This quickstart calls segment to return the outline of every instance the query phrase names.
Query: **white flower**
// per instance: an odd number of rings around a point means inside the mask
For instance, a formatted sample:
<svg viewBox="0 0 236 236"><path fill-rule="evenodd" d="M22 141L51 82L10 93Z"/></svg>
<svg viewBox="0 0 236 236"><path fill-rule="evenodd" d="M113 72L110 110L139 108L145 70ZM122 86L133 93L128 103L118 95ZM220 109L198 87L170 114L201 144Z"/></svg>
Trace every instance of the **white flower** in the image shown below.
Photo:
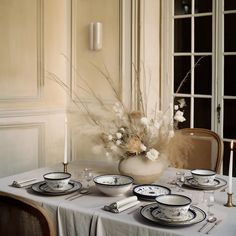
<svg viewBox="0 0 236 236"><path fill-rule="evenodd" d="M142 143L140 144L140 148L142 151L146 151L147 147Z"/></svg>
<svg viewBox="0 0 236 236"><path fill-rule="evenodd" d="M118 133L117 131L116 136L118 139L121 139L122 135L119 131Z"/></svg>
<svg viewBox="0 0 236 236"><path fill-rule="evenodd" d="M118 146L122 143L121 140L117 140L116 143L117 147Z"/></svg>
<svg viewBox="0 0 236 236"><path fill-rule="evenodd" d="M108 137L107 137L110 142L113 138L112 135L108 135Z"/></svg>
<svg viewBox="0 0 236 236"><path fill-rule="evenodd" d="M175 113L174 119L179 122L184 122L186 120L183 115L183 112L179 110Z"/></svg>
<svg viewBox="0 0 236 236"><path fill-rule="evenodd" d="M147 117L142 117L140 120L141 124L145 125L146 127L148 125L148 121Z"/></svg>
<svg viewBox="0 0 236 236"><path fill-rule="evenodd" d="M116 145L112 145L110 148L112 151L117 152L118 150L117 146Z"/></svg>
<svg viewBox="0 0 236 236"><path fill-rule="evenodd" d="M125 132L125 129L124 128L120 128L121 133L122 132Z"/></svg>
<svg viewBox="0 0 236 236"><path fill-rule="evenodd" d="M186 104L186 103L184 98L178 100L179 106L181 108L182 108L187 105Z"/></svg>
<svg viewBox="0 0 236 236"><path fill-rule="evenodd" d="M178 105L175 105L174 108L176 111L180 108L179 107Z"/></svg>
<svg viewBox="0 0 236 236"><path fill-rule="evenodd" d="M153 149L151 149L146 153L146 157L151 160L153 161L157 159L159 155L159 152L155 149L151 148Z"/></svg>

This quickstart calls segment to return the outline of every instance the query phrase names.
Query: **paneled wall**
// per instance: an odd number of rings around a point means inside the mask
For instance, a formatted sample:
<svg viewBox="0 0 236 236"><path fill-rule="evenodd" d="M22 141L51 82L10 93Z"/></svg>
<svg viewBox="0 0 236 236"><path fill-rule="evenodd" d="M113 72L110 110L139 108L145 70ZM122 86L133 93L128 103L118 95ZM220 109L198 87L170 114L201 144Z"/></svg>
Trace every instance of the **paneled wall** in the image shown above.
<svg viewBox="0 0 236 236"><path fill-rule="evenodd" d="M41 0L0 0L0 7L0 115L0 177L5 176L43 166L52 164L63 161L64 139L64 124L67 98L63 90L52 81L47 78L47 71L55 73L64 81L69 80L68 75L68 64L62 54L69 54L70 50L68 43L70 39L69 29L70 9L69 1L63 0L49 0L45 1Z"/></svg>

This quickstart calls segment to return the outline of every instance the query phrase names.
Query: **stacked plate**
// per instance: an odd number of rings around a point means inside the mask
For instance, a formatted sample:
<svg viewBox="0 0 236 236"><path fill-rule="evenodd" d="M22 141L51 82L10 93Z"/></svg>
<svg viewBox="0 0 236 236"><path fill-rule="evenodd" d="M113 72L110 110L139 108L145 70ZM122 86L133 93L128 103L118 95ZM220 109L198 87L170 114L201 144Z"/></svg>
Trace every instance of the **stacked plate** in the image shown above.
<svg viewBox="0 0 236 236"><path fill-rule="evenodd" d="M190 206L190 207L187 213L183 218L175 219L167 218L159 209L156 202L143 207L140 211L142 217L149 221L160 225L178 227L190 226L191 225L202 222L206 217L206 213L202 210L199 208L195 206Z"/></svg>
<svg viewBox="0 0 236 236"><path fill-rule="evenodd" d="M227 181L221 178L215 177L214 181L210 184L206 184L202 185L197 182L192 176L189 176L185 178L185 181L184 186L191 188L193 188L203 190L215 190L220 188L226 185L227 183Z"/></svg>

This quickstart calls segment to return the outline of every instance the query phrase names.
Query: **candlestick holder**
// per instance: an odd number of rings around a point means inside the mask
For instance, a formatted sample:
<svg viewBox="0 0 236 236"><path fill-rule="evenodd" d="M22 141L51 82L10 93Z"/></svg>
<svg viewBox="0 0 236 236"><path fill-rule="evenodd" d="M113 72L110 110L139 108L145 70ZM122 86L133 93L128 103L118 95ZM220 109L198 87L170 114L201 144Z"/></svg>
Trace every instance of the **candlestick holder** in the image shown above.
<svg viewBox="0 0 236 236"><path fill-rule="evenodd" d="M63 163L63 170L66 174L67 172L68 163Z"/></svg>
<svg viewBox="0 0 236 236"><path fill-rule="evenodd" d="M232 198L233 193L227 193L228 197L227 202L224 206L229 207L236 207L233 203Z"/></svg>

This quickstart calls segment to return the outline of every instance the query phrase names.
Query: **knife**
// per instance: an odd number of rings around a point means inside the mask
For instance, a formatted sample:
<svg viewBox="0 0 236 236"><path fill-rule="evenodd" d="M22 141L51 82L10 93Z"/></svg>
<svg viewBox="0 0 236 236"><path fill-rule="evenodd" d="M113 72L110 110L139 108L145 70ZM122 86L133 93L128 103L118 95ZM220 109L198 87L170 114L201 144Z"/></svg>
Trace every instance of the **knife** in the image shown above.
<svg viewBox="0 0 236 236"><path fill-rule="evenodd" d="M222 221L223 220L219 220L217 221L216 221L212 227L205 233L208 234L209 234L212 229L216 226L220 224Z"/></svg>

